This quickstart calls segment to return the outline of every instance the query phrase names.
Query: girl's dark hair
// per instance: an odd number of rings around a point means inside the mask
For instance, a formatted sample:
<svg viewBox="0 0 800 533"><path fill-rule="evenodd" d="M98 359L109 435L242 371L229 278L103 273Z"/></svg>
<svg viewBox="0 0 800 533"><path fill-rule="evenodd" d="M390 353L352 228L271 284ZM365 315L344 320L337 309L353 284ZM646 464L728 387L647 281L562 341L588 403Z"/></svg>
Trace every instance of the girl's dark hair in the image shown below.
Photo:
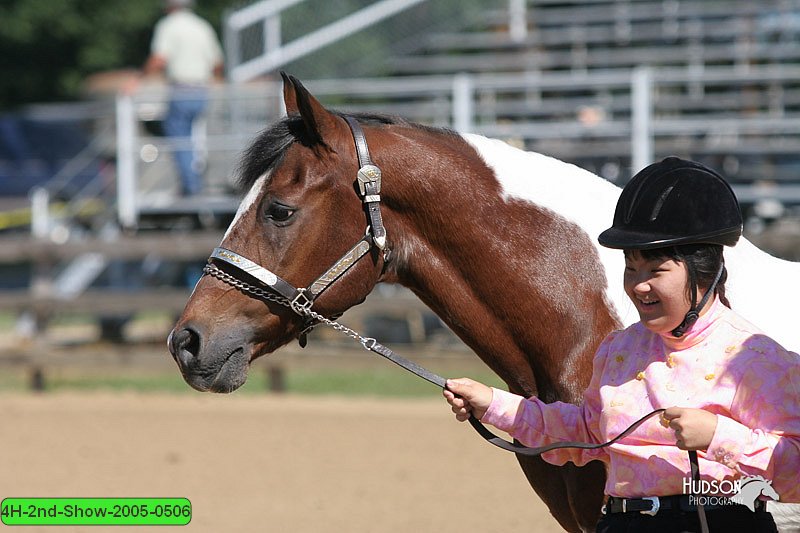
<svg viewBox="0 0 800 533"><path fill-rule="evenodd" d="M686 263L688 268L693 270L697 286L706 290L712 284L719 269L724 264L723 251L723 246L715 244L685 244L661 248L642 250L624 250L626 259L631 253L640 254L644 260L667 259ZM722 276L716 287L715 292L719 297L720 301L727 307L731 307L725 293L725 283L727 279L727 270L723 268ZM691 288L687 279L687 292L690 296ZM697 301L702 297L698 290Z"/></svg>

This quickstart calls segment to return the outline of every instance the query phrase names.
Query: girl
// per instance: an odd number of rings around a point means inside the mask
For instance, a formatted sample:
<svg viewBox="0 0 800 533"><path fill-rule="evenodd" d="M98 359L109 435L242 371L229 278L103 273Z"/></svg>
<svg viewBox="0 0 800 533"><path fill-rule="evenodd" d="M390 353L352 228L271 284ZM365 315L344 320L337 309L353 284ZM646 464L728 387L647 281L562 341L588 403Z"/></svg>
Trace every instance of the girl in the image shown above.
<svg viewBox="0 0 800 533"><path fill-rule="evenodd" d="M581 405L526 399L465 378L448 381L444 395L460 422L471 415L506 432L527 446L539 446L558 441L604 442L615 437L636 420L657 408L667 408L660 419L651 419L626 438L602 450L557 450L545 453L542 458L556 465L570 461L580 465L597 458L607 465L606 493L608 497L597 531L700 531L696 493L704 493L705 513L711 531L778 531L764 501L756 500L751 508L726 500L738 486L733 481L759 475L769 482L782 501L800 502L797 474L800 469L800 359L733 312L726 297L723 246L734 246L742 232L742 218L734 193L721 176L700 164L671 157L642 169L623 189L615 211L613 226L599 236L600 245L625 250L624 288L640 315L640 322L608 336L595 353L592 378ZM699 450L701 486L693 486L686 450Z"/></svg>

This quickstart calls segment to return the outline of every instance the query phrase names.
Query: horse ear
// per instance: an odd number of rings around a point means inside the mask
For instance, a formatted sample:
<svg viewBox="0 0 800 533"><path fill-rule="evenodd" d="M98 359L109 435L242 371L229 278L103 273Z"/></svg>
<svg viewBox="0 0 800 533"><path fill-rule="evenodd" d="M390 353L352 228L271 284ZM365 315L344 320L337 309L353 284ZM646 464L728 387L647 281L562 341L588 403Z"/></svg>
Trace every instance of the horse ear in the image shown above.
<svg viewBox="0 0 800 533"><path fill-rule="evenodd" d="M294 85L290 76L286 72L282 71L280 72L283 82L283 96L287 114L288 115L298 114L299 112L295 95Z"/></svg>
<svg viewBox="0 0 800 533"><path fill-rule="evenodd" d="M284 82L284 100L288 115L299 114L302 120L304 130L301 135L310 146L319 145L328 145L324 141L324 136L332 133L336 126L336 120L335 115L328 111L302 84L297 78L281 72Z"/></svg>

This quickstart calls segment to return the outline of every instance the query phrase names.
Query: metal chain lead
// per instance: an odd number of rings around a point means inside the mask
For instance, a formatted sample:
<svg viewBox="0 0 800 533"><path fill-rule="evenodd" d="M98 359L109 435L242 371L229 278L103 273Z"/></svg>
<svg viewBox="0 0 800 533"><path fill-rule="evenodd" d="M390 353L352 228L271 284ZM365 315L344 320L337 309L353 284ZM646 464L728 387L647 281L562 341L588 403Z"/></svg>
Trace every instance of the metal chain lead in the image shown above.
<svg viewBox="0 0 800 533"><path fill-rule="evenodd" d="M289 300L272 292L255 286L241 280L227 273L209 262L204 268L203 272L212 276L244 292L284 306L291 309L296 312ZM309 317L332 328L337 331L359 342L366 350L370 350L376 343L376 339L368 337L364 337L354 330L322 315L308 308L301 308L303 316Z"/></svg>
<svg viewBox="0 0 800 533"><path fill-rule="evenodd" d="M376 339L369 337L364 337L354 330L334 320L329 319L318 313L307 308L306 314L315 320L326 325L343 334L361 343L366 350L370 350L373 345L377 342Z"/></svg>

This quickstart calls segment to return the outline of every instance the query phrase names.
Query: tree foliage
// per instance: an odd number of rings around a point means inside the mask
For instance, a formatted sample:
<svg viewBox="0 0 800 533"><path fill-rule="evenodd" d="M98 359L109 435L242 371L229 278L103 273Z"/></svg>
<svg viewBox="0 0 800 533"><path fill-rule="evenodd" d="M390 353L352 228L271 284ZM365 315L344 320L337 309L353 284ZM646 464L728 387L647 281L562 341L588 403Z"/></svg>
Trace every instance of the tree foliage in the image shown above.
<svg viewBox="0 0 800 533"><path fill-rule="evenodd" d="M0 0L0 46L4 67L0 82L0 111L12 109L26 103L74 100L81 98L81 89L87 76L95 73L142 66L148 54L154 25L163 14L164 0ZM459 25L473 19L490 5L498 4L499 0L453 0L423 3L407 12L389 19L284 67L300 77L338 77L388 74L391 70L389 56L416 42L419 33L434 27L441 29ZM285 43L371 4L376 0L307 0L283 12L282 36ZM195 0L197 13L212 24L220 37L224 13L257 0ZM256 24L244 36L240 56L249 57L263 51L263 26Z"/></svg>
<svg viewBox="0 0 800 533"><path fill-rule="evenodd" d="M0 107L7 109L31 102L70 100L79 98L83 81L87 75L103 71L141 66L147 57L154 24L162 14L163 0L3 0L0 5L0 52L3 58L3 74L0 78ZM197 0L197 12L211 22L219 33L224 10L238 2L230 0Z"/></svg>

